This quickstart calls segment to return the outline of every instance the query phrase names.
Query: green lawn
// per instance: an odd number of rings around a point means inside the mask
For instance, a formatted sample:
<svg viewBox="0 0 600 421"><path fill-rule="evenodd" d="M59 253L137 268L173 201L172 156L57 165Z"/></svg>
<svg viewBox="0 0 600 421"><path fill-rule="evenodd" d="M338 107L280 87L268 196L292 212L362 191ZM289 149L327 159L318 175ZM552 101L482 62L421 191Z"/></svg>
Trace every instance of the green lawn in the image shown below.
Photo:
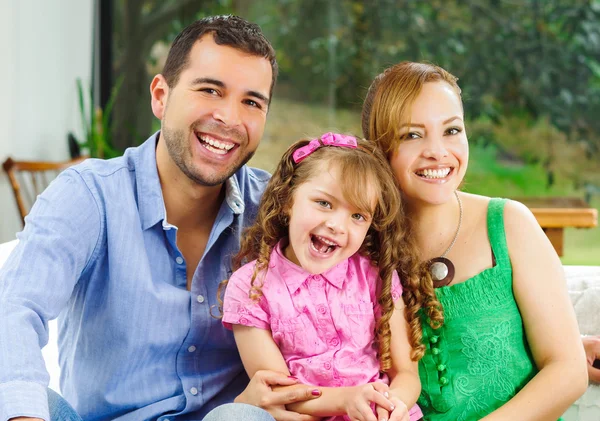
<svg viewBox="0 0 600 421"><path fill-rule="evenodd" d="M600 226L592 229L581 229L571 228L566 230L565 235L565 243L564 247L565 253L562 259L563 264L576 265L600 265ZM600 197L596 197L592 202L592 206L598 210L600 216Z"/></svg>
<svg viewBox="0 0 600 421"><path fill-rule="evenodd" d="M325 132L330 131L360 135L360 113L345 110L339 111L330 111L326 106L308 106L298 102L274 99L268 118L266 131L258 151L249 164L264 169L272 172L283 153L291 143L304 137L312 138ZM492 147L485 148L471 145L468 175L463 186L464 190L474 193L500 197L553 196L566 196L583 197L583 193L575 190L569 180L557 179L551 189L546 188L545 172L539 166L517 164L513 162L499 162L496 149ZM565 264L580 265L600 265L600 227L590 229L566 229L565 234L565 254L561 261ZM600 211L600 197L596 197L591 204Z"/></svg>

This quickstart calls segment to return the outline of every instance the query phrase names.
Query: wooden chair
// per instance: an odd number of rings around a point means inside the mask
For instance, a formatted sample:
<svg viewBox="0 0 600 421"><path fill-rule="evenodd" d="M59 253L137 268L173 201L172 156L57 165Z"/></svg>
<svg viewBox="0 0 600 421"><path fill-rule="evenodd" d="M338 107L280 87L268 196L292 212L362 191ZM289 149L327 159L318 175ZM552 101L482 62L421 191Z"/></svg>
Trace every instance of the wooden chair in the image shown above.
<svg viewBox="0 0 600 421"><path fill-rule="evenodd" d="M69 167L82 161L88 157L83 156L69 161L61 162L35 161L15 161L9 157L3 164L3 168L9 178L23 225L25 225L24 219L37 197L60 172Z"/></svg>

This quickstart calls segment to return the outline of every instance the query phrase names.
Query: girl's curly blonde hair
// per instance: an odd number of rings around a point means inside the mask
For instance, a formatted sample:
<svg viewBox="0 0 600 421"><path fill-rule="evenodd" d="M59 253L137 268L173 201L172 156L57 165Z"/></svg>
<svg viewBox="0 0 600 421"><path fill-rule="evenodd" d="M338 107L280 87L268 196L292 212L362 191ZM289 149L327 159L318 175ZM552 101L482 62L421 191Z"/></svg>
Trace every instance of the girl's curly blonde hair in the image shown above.
<svg viewBox="0 0 600 421"><path fill-rule="evenodd" d="M461 90L457 82L457 78L440 67L426 63L402 62L387 69L375 78L368 91L363 105L362 116L362 128L364 136L377 144L379 148L390 157L402 141L399 129L405 124L410 123L411 108L426 82L446 82L461 99ZM403 296L406 307L406 317L411 327L412 335L413 352L417 358L421 358L426 348L422 343L422 331L420 313L426 315L432 328L442 327L444 319L442 306L435 294L429 268L430 263L404 259L398 269L404 288ZM411 277L406 274L418 274ZM409 232L414 229L408 227Z"/></svg>
<svg viewBox="0 0 600 421"><path fill-rule="evenodd" d="M389 321L395 308L391 292L393 272L399 267L416 260L417 253L406 229L407 223L402 207L398 187L383 153L372 143L360 139L356 149L323 145L297 164L292 160L294 151L308 144L309 140L301 140L292 145L284 154L262 197L256 221L243 235L240 252L233 259L234 270L251 261L256 260L249 296L257 300L261 295L262 277L267 270L271 253L281 239L288 236L288 221L295 191L299 186L328 169L335 168L342 176L339 181L345 199L359 210L372 215L372 222L359 252L370 259L378 269L380 281L377 287L377 300L381 310L376 326L376 339L378 343L381 371L388 371L391 367L391 353L390 349L391 333ZM404 274L409 277L402 282L410 287L419 284L416 274Z"/></svg>

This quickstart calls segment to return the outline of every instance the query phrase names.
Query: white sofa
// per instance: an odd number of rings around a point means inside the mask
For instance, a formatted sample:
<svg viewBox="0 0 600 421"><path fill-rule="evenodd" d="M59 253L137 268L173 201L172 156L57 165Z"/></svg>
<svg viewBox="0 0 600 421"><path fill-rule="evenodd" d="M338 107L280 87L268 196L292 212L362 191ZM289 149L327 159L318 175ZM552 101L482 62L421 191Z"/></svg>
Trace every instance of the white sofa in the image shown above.
<svg viewBox="0 0 600 421"><path fill-rule="evenodd" d="M574 307L582 334L593 335L600 335L600 266L565 266L565 272L567 279L570 296ZM600 385L590 385L586 393L573 405L569 409L564 416L565 421L600 421ZM50 387L59 392L59 377L58 354L56 342L57 335L55 321L49 323L50 333L50 340L47 346L42 350L50 376ZM0 268L16 244L16 240L8 243L0 244Z"/></svg>

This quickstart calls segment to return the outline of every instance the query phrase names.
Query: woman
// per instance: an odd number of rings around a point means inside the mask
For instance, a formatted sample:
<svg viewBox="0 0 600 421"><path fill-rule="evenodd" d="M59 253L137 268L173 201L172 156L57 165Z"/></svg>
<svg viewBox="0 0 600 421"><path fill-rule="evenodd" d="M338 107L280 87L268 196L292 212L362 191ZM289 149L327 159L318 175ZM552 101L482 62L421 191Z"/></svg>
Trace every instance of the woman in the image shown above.
<svg viewBox="0 0 600 421"><path fill-rule="evenodd" d="M567 292L561 262L530 211L518 202L463 193L458 190L467 170L469 151L460 91L456 78L441 68L428 64L404 62L387 69L371 85L364 104L362 121L364 136L376 142L387 155L401 189L404 203L412 221L413 236L421 252L422 279L432 287L432 298L422 313L422 349L425 353L418 366L423 390L419 402L427 420L556 420L587 388L586 363L575 317ZM419 298L405 294L407 305Z"/></svg>

